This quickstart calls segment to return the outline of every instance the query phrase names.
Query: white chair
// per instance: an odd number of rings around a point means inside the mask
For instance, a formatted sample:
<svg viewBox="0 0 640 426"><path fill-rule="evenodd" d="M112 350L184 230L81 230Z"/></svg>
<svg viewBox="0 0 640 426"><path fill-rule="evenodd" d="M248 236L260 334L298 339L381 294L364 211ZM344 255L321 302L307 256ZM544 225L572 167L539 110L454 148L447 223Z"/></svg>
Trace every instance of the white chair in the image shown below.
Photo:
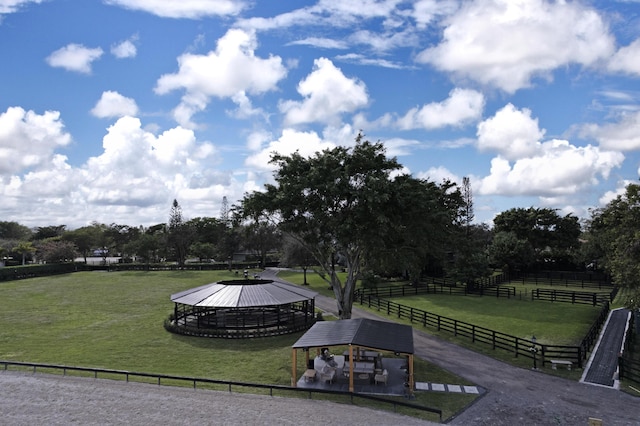
<svg viewBox="0 0 640 426"><path fill-rule="evenodd" d="M374 377L375 384L382 383L385 385L387 384L388 374L388 370L386 369L384 369L381 374L376 374Z"/></svg>
<svg viewBox="0 0 640 426"><path fill-rule="evenodd" d="M332 383L335 377L336 373L336 369L331 367L327 365L325 365L318 373L320 379L318 380Z"/></svg>

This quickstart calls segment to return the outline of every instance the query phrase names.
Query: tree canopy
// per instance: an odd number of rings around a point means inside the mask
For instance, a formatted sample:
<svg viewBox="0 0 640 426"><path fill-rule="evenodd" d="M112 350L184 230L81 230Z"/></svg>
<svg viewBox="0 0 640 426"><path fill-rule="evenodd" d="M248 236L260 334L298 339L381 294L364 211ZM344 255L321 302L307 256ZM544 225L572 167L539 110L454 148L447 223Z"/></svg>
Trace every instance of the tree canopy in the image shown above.
<svg viewBox="0 0 640 426"><path fill-rule="evenodd" d="M587 243L591 248L591 253L597 258L593 260L610 272L617 285L628 290L626 304L630 307L640 307L640 184L631 184L626 187L625 192L618 196L604 207L592 211L592 217L589 223L587 237Z"/></svg>
<svg viewBox="0 0 640 426"><path fill-rule="evenodd" d="M388 159L383 144L366 141L361 134L357 136L355 146L328 149L307 158L297 152L289 156L275 154L270 162L276 165L275 184L265 184L265 191L247 194L242 202L245 216L265 215L275 222L282 231L299 241L311 254L324 271L336 297L340 318L350 318L356 280L374 257L384 255L414 265L418 262L411 258L424 258L429 247L433 247L443 239L447 224L451 226L449 189L399 173L402 167L395 158ZM346 272L344 283L336 272L343 266ZM433 235L433 241L426 237L429 233Z"/></svg>
<svg viewBox="0 0 640 426"><path fill-rule="evenodd" d="M512 233L514 238L521 241L518 246L529 245L532 251L530 262L546 268L555 265L562 267L575 264L575 258L579 249L579 238L581 234L581 228L578 218L571 214L561 216L555 209L530 207L526 209L522 208L513 208L498 214L494 220L494 231L495 235L505 232Z"/></svg>

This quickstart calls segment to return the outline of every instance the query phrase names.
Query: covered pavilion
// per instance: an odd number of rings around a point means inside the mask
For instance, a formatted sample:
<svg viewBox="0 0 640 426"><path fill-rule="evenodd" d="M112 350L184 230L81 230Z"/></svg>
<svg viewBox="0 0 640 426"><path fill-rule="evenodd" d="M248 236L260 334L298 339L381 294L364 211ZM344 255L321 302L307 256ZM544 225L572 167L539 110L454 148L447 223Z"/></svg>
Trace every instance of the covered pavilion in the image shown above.
<svg viewBox="0 0 640 426"><path fill-rule="evenodd" d="M348 346L348 360L356 360L363 349L380 350L392 352L396 355L407 355L407 369L409 393L414 390L414 369L413 365L414 355L413 330L411 326L389 322L360 318L344 320L316 322L292 347L292 377L291 382L293 387L297 387L297 356L298 350L302 350L305 355L305 365L309 366L309 353L314 347L319 356L322 348L327 348L341 346ZM354 368L355 362L350 362L348 367L349 385L349 392L354 392Z"/></svg>
<svg viewBox="0 0 640 426"><path fill-rule="evenodd" d="M262 279L246 279L221 281L183 291L171 295L171 299L174 303L174 313L167 328L171 331L182 334L210 337L237 338L258 337L291 333L308 329L315 323L315 297L317 293L301 287L285 283Z"/></svg>

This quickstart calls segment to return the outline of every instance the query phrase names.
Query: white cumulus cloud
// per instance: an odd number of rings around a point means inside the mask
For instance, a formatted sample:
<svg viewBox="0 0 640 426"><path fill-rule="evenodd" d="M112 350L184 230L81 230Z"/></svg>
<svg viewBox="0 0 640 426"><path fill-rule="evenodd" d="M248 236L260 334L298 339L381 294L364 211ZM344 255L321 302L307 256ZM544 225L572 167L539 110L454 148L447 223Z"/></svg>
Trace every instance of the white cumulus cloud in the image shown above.
<svg viewBox="0 0 640 426"><path fill-rule="evenodd" d="M620 114L617 122L601 124L588 124L583 126L581 132L582 136L587 136L595 138L603 148L624 151L632 151L640 149L640 111L635 111L631 112L624 112Z"/></svg>
<svg viewBox="0 0 640 426"><path fill-rule="evenodd" d="M134 36L132 39L126 40L119 43L111 47L111 53L117 58L121 59L128 58L134 58L137 54L137 48L134 42L137 37Z"/></svg>
<svg viewBox="0 0 640 426"><path fill-rule="evenodd" d="M640 76L640 39L637 39L629 45L621 48L616 52L610 60L608 67L611 71L626 73L631 75Z"/></svg>
<svg viewBox="0 0 640 426"><path fill-rule="evenodd" d="M285 123L289 125L318 122L323 123L334 123L338 121L341 114L353 112L369 103L365 84L356 78L348 78L328 58L319 58L314 61L314 69L307 77L298 84L298 93L305 98L301 101L286 100L280 103L279 108L285 115Z"/></svg>
<svg viewBox="0 0 640 426"><path fill-rule="evenodd" d="M430 64L440 70L512 93L521 88L530 86L535 77L550 79L553 70L571 64L593 66L609 57L614 51L615 43L606 23L597 11L579 2L536 0L477 0L464 2L456 12L444 21L446 25L441 43L434 47L427 48L416 57L419 62Z"/></svg>
<svg viewBox="0 0 640 426"><path fill-rule="evenodd" d="M503 195L510 196L525 195L543 197L555 197L563 195L573 195L582 190L598 183L598 177L607 178L613 168L621 167L624 157L621 153L613 151L603 151L594 146L577 147L564 140L551 140L540 144L540 148L538 152L530 157L521 158L512 163L500 155L491 160L490 175L481 179L478 193L484 195Z"/></svg>
<svg viewBox="0 0 640 426"><path fill-rule="evenodd" d="M478 138L477 145L480 151L495 151L508 160L513 160L534 155L540 150L540 141L545 133L545 129L539 129L537 118L531 118L531 111L525 108L520 111L510 103L501 109L492 117L485 120L478 125L477 134Z"/></svg>
<svg viewBox="0 0 640 426"><path fill-rule="evenodd" d="M38 114L33 111L26 111L20 107L10 107L4 112L0 114L0 182L9 178L12 173L17 173L29 169L37 168L51 161L56 149L68 145L71 141L71 136L64 130L64 125L60 119L60 113L56 111L47 111L43 114Z"/></svg>
<svg viewBox="0 0 640 426"><path fill-rule="evenodd" d="M45 59L50 66L55 67L63 68L67 70L86 74L90 74L92 70L91 66L93 62L101 57L104 53L101 48L88 48L80 44L73 43L56 50Z"/></svg>
<svg viewBox="0 0 640 426"><path fill-rule="evenodd" d="M135 100L126 97L114 91L105 91L99 100L91 111L92 114L97 117L102 118L122 117L127 115L134 116L138 114L138 107Z"/></svg>
<svg viewBox="0 0 640 426"><path fill-rule="evenodd" d="M414 108L410 110L402 117L398 119L397 125L400 129L405 130L420 128L429 129L434 129L449 126L461 126L476 121L481 118L485 103L484 97L481 93L474 90L456 88L451 91L448 98L441 102L434 102L424 105L420 108Z"/></svg>
<svg viewBox="0 0 640 426"><path fill-rule="evenodd" d="M181 104L174 110L174 116L181 125L187 127L194 127L191 118L195 113L204 109L207 105L211 97L226 98L246 102L248 94L259 94L276 89L278 82L286 76L287 72L280 57L272 56L264 59L256 56L257 41L254 33L232 28L219 40L216 50L204 55L187 53L178 58L179 68L177 73L163 75L158 79L155 90L159 94L165 94L174 90L185 89Z"/></svg>

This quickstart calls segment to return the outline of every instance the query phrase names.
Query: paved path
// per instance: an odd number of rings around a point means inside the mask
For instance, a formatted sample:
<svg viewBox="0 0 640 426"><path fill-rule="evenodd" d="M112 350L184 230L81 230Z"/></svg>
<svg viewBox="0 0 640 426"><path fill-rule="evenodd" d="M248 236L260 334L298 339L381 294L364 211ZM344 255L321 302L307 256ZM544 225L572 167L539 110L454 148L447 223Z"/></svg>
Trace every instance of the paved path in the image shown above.
<svg viewBox="0 0 640 426"><path fill-rule="evenodd" d="M587 425L590 417L602 419L605 425L640 425L640 399L619 391L603 387L589 385L514 366L445 341L414 328L414 339L415 355L483 387L487 392L473 404L449 422L455 425L489 425L493 426L522 424L533 425ZM334 299L321 296L316 296L316 307L336 315L338 308ZM360 317L387 321L390 318L359 309L354 305L352 317Z"/></svg>
<svg viewBox="0 0 640 426"><path fill-rule="evenodd" d="M583 382L612 387L616 384L615 377L618 365L618 357L622 349L623 340L630 313L628 309L619 309L611 311L602 333L597 343L593 354L586 367L582 379Z"/></svg>

